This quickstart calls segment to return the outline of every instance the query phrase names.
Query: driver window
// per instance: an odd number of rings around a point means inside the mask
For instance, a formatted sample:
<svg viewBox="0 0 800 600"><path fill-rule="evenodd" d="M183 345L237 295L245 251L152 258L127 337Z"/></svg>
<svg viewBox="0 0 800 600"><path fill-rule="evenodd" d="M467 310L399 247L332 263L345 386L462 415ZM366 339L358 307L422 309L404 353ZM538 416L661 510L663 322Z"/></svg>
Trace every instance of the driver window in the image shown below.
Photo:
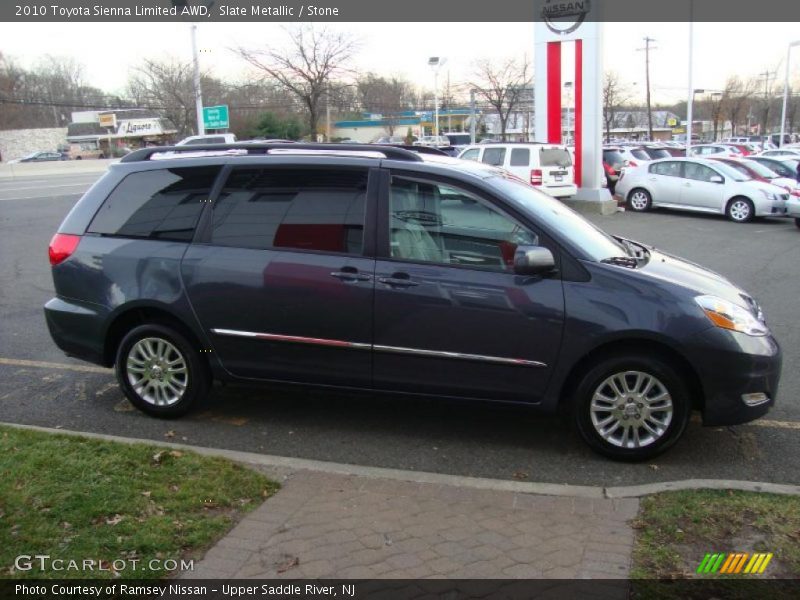
<svg viewBox="0 0 800 600"><path fill-rule="evenodd" d="M446 184L393 177L390 196L390 229L391 257L400 259L454 265L462 265L513 271L513 258L518 245L538 245L538 236L474 194Z"/></svg>

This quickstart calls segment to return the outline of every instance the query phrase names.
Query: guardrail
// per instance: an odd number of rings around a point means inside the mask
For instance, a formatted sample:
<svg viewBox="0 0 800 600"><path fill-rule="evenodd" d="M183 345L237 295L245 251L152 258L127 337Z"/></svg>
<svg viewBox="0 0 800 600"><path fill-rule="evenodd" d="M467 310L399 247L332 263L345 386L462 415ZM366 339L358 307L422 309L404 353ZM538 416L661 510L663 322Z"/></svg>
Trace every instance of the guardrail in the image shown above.
<svg viewBox="0 0 800 600"><path fill-rule="evenodd" d="M119 159L86 159L88 160L52 161L36 163L0 163L0 179L5 179L21 177L30 177L50 175L67 175L87 173L103 173L109 165L119 161Z"/></svg>

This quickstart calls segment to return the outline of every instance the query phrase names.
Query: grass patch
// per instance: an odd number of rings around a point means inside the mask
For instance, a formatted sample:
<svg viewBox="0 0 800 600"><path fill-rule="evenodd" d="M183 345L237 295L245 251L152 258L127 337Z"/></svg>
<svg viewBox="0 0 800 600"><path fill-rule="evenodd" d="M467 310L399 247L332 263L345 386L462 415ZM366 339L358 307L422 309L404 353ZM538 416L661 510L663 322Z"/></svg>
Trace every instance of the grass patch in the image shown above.
<svg viewBox="0 0 800 600"><path fill-rule="evenodd" d="M49 555L54 559L82 561L86 559L101 561L104 568L122 567L120 575L131 578L158 578L168 575L161 561L195 558L228 530L239 517L276 492L279 486L259 473L227 460L200 456L194 453L137 444L133 445L0 427L0 575L14 577L83 578L114 578L114 571L50 570L16 570L13 566L18 555ZM139 561L134 571L133 560ZM158 558L159 564L149 562Z"/></svg>
<svg viewBox="0 0 800 600"><path fill-rule="evenodd" d="M637 579L704 579L703 588L708 591L711 579L720 591L746 592L748 581L754 584L766 578L773 579L797 578L800 573L800 497L725 490L688 490L658 494L642 499L640 516L633 522L638 534L634 550L631 577ZM706 552L773 552L774 556L763 575L752 575L696 574L697 569ZM659 597L650 591L645 597Z"/></svg>

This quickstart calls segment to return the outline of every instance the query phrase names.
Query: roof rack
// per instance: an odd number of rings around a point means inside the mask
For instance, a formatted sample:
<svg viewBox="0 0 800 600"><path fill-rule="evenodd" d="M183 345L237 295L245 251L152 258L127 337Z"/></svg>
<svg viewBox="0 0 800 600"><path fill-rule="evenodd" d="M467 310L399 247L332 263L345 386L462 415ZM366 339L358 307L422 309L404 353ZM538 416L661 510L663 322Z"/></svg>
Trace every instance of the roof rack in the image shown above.
<svg viewBox="0 0 800 600"><path fill-rule="evenodd" d="M248 155L265 155L276 149L301 151L306 150L348 153L369 152L373 156L364 156L371 159L377 151L388 159L417 162L423 161L417 152L395 146L372 144L297 143L289 142L269 143L271 142L255 143L240 142L231 144L207 144L153 147L136 150L123 157L120 162L141 162L151 160L153 155L169 153L175 158L179 158L181 153L194 154L201 152L224 152L236 150Z"/></svg>

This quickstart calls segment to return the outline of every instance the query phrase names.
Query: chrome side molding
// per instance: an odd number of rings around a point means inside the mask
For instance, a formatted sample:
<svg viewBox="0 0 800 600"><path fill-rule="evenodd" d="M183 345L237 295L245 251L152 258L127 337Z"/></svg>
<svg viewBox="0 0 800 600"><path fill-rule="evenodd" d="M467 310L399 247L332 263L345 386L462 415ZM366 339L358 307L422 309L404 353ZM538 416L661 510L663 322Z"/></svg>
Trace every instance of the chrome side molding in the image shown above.
<svg viewBox="0 0 800 600"><path fill-rule="evenodd" d="M260 333L227 329L211 329L212 333L224 336L249 338L281 342L365 350L371 350L384 353L403 354L439 358L443 358L519 366L542 368L547 367L546 363L524 359L493 356L424 349L399 347L330 339L265 333Z"/></svg>

